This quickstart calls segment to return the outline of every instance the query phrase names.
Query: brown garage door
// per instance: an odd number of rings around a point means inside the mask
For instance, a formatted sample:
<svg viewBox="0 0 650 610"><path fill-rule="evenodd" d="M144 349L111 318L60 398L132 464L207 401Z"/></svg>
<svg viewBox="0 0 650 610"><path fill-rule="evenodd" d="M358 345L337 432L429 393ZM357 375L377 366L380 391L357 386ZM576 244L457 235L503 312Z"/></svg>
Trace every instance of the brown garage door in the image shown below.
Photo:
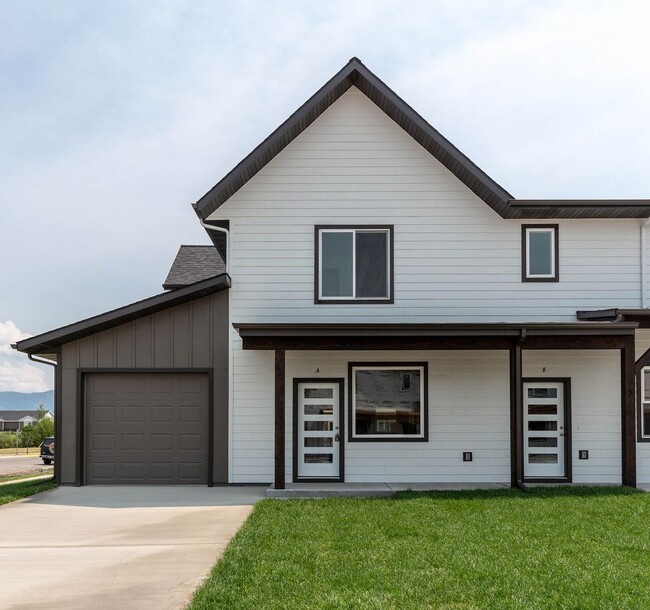
<svg viewBox="0 0 650 610"><path fill-rule="evenodd" d="M85 484L208 484L208 410L209 406L208 375L191 373L103 374L85 375Z"/></svg>

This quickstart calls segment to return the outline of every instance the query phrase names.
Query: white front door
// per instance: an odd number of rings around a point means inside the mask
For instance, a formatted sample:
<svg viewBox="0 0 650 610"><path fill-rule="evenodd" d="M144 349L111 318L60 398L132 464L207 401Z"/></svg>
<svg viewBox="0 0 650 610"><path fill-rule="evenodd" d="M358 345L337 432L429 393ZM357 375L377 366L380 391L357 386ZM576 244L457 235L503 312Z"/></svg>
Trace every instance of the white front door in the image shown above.
<svg viewBox="0 0 650 610"><path fill-rule="evenodd" d="M297 478L309 479L314 478L339 479L341 437L340 422L340 401L341 385L339 381L327 382L298 382L297 387L297 446L296 450L297 464Z"/></svg>
<svg viewBox="0 0 650 610"><path fill-rule="evenodd" d="M565 428L565 407L564 384L560 382L525 382L523 387L524 401L524 478L562 478L566 476L565 461L565 435L569 433Z"/></svg>

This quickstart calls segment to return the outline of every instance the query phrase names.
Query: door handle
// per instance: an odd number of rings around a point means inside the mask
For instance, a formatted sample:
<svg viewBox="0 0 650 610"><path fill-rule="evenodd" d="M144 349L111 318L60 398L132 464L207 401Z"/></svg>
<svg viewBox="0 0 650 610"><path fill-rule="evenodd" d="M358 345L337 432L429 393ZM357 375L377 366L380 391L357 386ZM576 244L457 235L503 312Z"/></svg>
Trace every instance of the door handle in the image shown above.
<svg viewBox="0 0 650 610"><path fill-rule="evenodd" d="M560 436L564 436L564 432L562 432L561 431Z"/></svg>
<svg viewBox="0 0 650 610"><path fill-rule="evenodd" d="M338 432L337 434L335 434L334 440L335 442L339 442L340 440Z"/></svg>

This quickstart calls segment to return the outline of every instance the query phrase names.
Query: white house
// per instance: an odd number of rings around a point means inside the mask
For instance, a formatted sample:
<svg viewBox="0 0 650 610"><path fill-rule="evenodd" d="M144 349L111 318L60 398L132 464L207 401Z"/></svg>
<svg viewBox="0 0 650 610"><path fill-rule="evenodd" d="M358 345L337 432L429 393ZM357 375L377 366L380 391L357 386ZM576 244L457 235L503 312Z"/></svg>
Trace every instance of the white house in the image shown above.
<svg viewBox="0 0 650 610"><path fill-rule="evenodd" d="M17 431L21 430L26 426L38 422L38 410L0 410L0 432L5 431ZM52 412L46 409L44 416L45 417L53 418Z"/></svg>
<svg viewBox="0 0 650 610"><path fill-rule="evenodd" d="M435 483L498 483L521 485L533 481L636 485L650 482L650 391L644 390L645 365L650 366L650 330L644 229L650 213L650 200L524 200L514 198L441 135L354 57L348 64L193 206L227 268L211 248L182 247L166 285L174 288L152 298L17 343L18 350L56 362L58 476L61 483L272 483L277 490L299 481Z"/></svg>

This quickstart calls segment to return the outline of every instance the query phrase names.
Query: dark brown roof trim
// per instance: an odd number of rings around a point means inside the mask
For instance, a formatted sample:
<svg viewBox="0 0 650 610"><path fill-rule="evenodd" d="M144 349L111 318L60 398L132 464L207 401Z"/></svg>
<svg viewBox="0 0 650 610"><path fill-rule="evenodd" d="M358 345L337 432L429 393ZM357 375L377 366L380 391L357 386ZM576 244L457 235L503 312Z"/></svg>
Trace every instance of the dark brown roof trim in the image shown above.
<svg viewBox="0 0 650 610"><path fill-rule="evenodd" d="M578 320L589 321L619 321L618 314L618 310L615 308L587 311L577 311L576 316Z"/></svg>
<svg viewBox="0 0 650 610"><path fill-rule="evenodd" d="M251 323L232 323L242 338L249 337L316 337L320 336L339 337L457 337L461 336L518 337L542 336L619 335L633 335L637 324L632 322L622 323L600 322L536 323L516 323L501 322L497 323L454 323L390 324L381 323L373 324L273 324Z"/></svg>
<svg viewBox="0 0 650 610"><path fill-rule="evenodd" d="M452 144L374 74L358 59L358 58L354 57L342 69L208 192L193 205L198 216L204 220L227 200L320 116L352 86L356 86L383 111L446 167L462 182L503 217L508 211L508 202L513 197Z"/></svg>
<svg viewBox="0 0 650 610"><path fill-rule="evenodd" d="M594 321L598 320L602 321L625 322L632 322L637 323L639 327L644 328L650 327L650 309L638 308L609 308L611 309L597 310L576 311L577 320Z"/></svg>
<svg viewBox="0 0 650 610"><path fill-rule="evenodd" d="M511 199L509 203L510 211L506 218L613 218L645 218L650 217L650 199L592 200L529 200Z"/></svg>
<svg viewBox="0 0 650 610"><path fill-rule="evenodd" d="M231 280L226 273L180 288L163 293L69 325L20 341L14 346L18 351L33 354L70 342L145 316L230 288Z"/></svg>

